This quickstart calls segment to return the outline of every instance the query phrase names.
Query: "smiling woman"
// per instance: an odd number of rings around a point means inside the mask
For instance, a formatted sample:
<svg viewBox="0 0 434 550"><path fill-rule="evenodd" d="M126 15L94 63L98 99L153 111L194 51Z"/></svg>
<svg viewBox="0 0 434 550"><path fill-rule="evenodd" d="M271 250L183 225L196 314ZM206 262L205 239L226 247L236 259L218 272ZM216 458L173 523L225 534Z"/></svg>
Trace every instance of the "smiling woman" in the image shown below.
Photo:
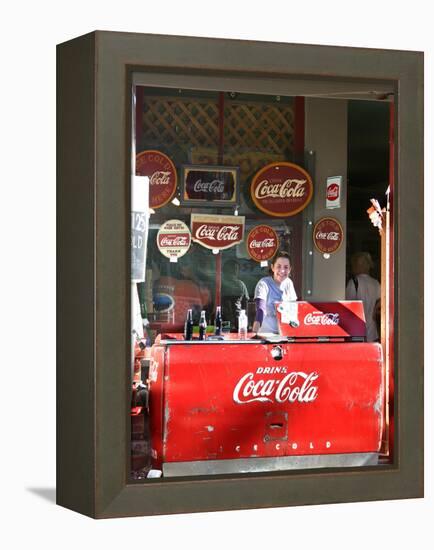
<svg viewBox="0 0 434 550"><path fill-rule="evenodd" d="M288 302L297 300L297 297L292 280L289 277L291 270L291 264L289 254L284 251L278 251L274 257L271 264L271 270L272 276L264 277L257 284L255 290L256 317L253 326L253 332L272 333L278 334L279 333L276 315L276 303L281 302Z"/></svg>

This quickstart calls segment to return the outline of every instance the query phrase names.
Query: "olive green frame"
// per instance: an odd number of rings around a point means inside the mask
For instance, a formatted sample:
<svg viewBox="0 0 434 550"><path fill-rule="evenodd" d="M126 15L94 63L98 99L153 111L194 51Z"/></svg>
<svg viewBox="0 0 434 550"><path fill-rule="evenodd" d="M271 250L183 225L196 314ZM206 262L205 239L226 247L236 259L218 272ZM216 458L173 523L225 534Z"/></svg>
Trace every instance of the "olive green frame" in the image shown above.
<svg viewBox="0 0 434 550"><path fill-rule="evenodd" d="M420 497L423 496L423 216L423 54L419 52L394 51L106 32L97 31L57 46L58 151L58 219L57 432L57 504L96 518ZM131 85L136 74L150 85L171 86L290 95L341 93L353 89L395 93L396 140L394 225L395 245L395 365L396 443L394 465L369 468L314 471L273 472L260 474L149 480L142 483L129 482L128 370L130 349L129 296Z"/></svg>

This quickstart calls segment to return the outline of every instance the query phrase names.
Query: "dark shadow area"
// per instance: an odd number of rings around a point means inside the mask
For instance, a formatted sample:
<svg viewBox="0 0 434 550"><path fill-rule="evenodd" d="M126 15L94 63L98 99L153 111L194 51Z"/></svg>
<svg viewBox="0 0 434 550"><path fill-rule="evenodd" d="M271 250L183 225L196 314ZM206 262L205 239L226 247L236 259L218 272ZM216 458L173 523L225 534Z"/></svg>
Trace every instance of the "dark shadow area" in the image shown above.
<svg viewBox="0 0 434 550"><path fill-rule="evenodd" d="M54 504L56 504L56 488L43 488L27 487L26 490L50 502Z"/></svg>

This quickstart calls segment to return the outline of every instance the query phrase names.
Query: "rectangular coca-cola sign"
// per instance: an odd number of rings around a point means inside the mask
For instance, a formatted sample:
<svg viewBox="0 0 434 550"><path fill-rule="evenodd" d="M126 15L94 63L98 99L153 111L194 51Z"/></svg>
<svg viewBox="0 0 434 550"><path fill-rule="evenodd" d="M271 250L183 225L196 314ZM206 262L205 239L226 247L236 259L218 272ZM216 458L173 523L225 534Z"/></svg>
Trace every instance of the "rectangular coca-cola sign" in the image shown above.
<svg viewBox="0 0 434 550"><path fill-rule="evenodd" d="M217 206L222 207L226 206L231 207L238 204L239 192L239 167L202 165L182 165L182 185L181 202L185 205L199 205L207 207Z"/></svg>
<svg viewBox="0 0 434 550"><path fill-rule="evenodd" d="M191 228L192 240L209 249L216 250L227 249L243 241L244 233L245 220L244 216L225 216L213 215L191 214Z"/></svg>

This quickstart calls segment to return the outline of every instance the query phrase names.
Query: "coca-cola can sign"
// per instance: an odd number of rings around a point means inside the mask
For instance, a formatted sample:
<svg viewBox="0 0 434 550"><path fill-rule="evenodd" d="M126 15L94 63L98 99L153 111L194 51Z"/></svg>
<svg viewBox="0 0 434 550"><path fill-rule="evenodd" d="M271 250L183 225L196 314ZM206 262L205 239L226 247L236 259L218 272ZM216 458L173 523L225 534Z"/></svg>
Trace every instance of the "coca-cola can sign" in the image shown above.
<svg viewBox="0 0 434 550"><path fill-rule="evenodd" d="M213 250L220 250L227 249L234 246L243 241L244 235L244 228L245 220L244 216L225 216L213 215L191 214L191 226L192 240L204 247Z"/></svg>
<svg viewBox="0 0 434 550"><path fill-rule="evenodd" d="M246 245L249 256L254 260L258 262L266 261L272 258L276 252L278 247L278 236L272 227L265 225L260 225L253 228L249 233L247 237Z"/></svg>
<svg viewBox="0 0 434 550"><path fill-rule="evenodd" d="M154 150L147 150L140 153L136 156L136 175L144 176L148 176L150 181L149 196L149 206L154 209L160 208L167 204L173 197L176 191L177 185L177 174L175 166L169 157L160 151Z"/></svg>
<svg viewBox="0 0 434 550"><path fill-rule="evenodd" d="M326 192L326 208L329 209L339 208L341 205L341 195L342 177L340 176L327 177Z"/></svg>
<svg viewBox="0 0 434 550"><path fill-rule="evenodd" d="M313 239L316 249L323 254L329 254L334 253L341 247L343 240L343 229L339 221L334 218L327 217L321 219L315 224L313 232Z"/></svg>
<svg viewBox="0 0 434 550"><path fill-rule="evenodd" d="M185 223L179 220L173 219L165 222L160 228L157 234L157 245L161 253L166 257L174 261L186 254L191 244L191 235L189 229Z"/></svg>
<svg viewBox="0 0 434 550"><path fill-rule="evenodd" d="M287 162L274 162L262 168L255 176L252 181L250 191L252 200L258 209L271 216L278 217L285 217L292 216L302 211L309 203L313 194L313 185L311 177L304 169L297 165Z"/></svg>

